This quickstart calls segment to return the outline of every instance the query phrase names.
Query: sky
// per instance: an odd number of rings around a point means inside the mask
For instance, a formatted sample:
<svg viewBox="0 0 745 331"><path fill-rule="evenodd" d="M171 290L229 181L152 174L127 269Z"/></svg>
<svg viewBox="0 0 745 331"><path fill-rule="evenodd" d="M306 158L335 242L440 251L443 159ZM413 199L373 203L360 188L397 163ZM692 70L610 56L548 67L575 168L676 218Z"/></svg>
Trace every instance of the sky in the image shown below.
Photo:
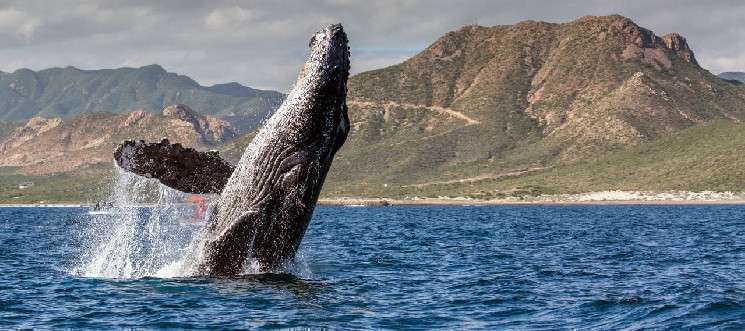
<svg viewBox="0 0 745 331"><path fill-rule="evenodd" d="M701 65L714 73L745 70L745 1L629 0L620 1L480 0L441 1L437 0L360 0L254 1L230 0L194 1L190 0L74 1L0 0L0 71L11 72L20 68L40 69L69 66L87 69L134 67L157 63L169 71L187 75L205 85L235 81L251 87L286 91L290 89L306 56L309 37L326 24L342 22L350 40L353 74L398 63L416 54L447 32L469 24L488 26L510 24L525 20L564 22L586 15L622 14L660 35L676 31L686 37Z"/></svg>

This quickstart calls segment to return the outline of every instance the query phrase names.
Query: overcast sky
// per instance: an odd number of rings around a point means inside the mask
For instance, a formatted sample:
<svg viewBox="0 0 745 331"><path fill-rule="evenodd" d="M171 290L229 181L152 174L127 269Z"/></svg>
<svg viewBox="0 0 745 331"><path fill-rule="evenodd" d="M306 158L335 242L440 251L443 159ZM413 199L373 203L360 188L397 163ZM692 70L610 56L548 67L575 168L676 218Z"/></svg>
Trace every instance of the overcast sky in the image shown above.
<svg viewBox="0 0 745 331"><path fill-rule="evenodd" d="M86 69L140 66L155 63L162 65L169 71L187 75L204 84L236 81L252 87L288 91L306 55L309 36L325 24L343 22L350 40L353 71L358 72L394 64L417 53L445 33L464 25L476 23L486 26L515 23L527 19L562 22L586 15L623 14L660 35L676 31L687 38L701 65L713 72L745 70L745 1L524 1L442 1L422 0L400 1L327 0L323 1L253 1L231 0L193 1L188 0L70 1L0 0L0 71L11 71L24 67L36 70L69 65Z"/></svg>

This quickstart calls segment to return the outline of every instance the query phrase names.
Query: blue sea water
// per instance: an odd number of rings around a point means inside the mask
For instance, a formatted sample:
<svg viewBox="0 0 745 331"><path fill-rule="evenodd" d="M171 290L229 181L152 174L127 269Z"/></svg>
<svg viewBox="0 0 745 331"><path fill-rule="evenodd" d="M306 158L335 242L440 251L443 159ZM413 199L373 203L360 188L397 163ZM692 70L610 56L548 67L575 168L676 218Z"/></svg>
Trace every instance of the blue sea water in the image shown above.
<svg viewBox="0 0 745 331"><path fill-rule="evenodd" d="M482 207L430 206L350 208L318 207L302 245L296 273L247 275L229 279L175 278L123 278L88 277L78 272L83 257L92 246L84 241L92 220L82 208L0 208L0 328L91 328L199 329L268 328L398 329L745 329L745 206L644 206L486 206Z"/></svg>

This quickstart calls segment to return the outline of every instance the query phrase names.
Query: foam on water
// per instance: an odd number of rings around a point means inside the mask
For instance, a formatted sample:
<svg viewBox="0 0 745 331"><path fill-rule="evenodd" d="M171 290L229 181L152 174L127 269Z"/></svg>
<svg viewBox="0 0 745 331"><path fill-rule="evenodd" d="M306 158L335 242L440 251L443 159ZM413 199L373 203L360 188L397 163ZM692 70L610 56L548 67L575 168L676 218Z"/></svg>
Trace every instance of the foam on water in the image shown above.
<svg viewBox="0 0 745 331"><path fill-rule="evenodd" d="M80 250L79 231L88 226L75 219L84 211L77 208L0 208L0 329L242 329L255 328L278 329L305 328L348 329L603 329L718 329L745 330L745 205L623 205L511 205L472 207L452 206L394 206L386 208L348 208L327 206L318 208L301 249L314 272L313 276L262 275L215 280L151 279L128 281L93 279L66 274Z"/></svg>
<svg viewBox="0 0 745 331"><path fill-rule="evenodd" d="M70 273L85 277L124 279L151 277L162 278L188 277L195 275L198 266L203 259L207 233L206 224L213 210L215 199L210 199L204 215L196 216L196 206L188 202L190 195L164 186L156 180L135 175L116 167L116 175L107 204L111 206L104 215L89 215L89 224L81 235L83 248L83 254ZM302 277L309 277L310 273L307 264L303 262L303 253L299 252L295 260L284 267L282 271L291 273ZM258 265L249 260L242 274L256 274L261 272ZM156 204L146 204L145 202L154 200Z"/></svg>
<svg viewBox="0 0 745 331"><path fill-rule="evenodd" d="M183 277L192 274L200 255L205 221L211 209L199 217L195 214L195 206L187 203L189 195L163 186L156 180L133 175L117 167L116 177L108 202L111 206L106 215L91 215L90 224L83 235L87 249L74 273L88 277L115 278L168 277ZM143 203L153 199L157 200L154 206L145 206Z"/></svg>

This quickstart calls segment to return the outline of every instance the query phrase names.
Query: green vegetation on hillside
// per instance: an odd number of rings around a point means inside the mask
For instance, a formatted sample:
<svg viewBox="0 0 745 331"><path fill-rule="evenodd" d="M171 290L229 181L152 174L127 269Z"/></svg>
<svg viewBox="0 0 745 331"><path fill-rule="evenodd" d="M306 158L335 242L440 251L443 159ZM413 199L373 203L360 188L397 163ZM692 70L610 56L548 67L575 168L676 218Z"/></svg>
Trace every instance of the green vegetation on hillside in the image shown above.
<svg viewBox="0 0 745 331"><path fill-rule="evenodd" d="M201 86L189 77L167 72L159 65L151 65L138 68L128 68L93 70L82 70L72 67L47 69L36 72L28 69L21 69L11 73L0 73L0 120L20 121L28 119L34 116L67 118L90 112L103 112L122 113L140 109L158 114L164 107L172 104L183 103L203 113L222 117L243 116L262 118L268 113L276 109L283 99L283 95L278 92L252 89L236 83L215 85L210 87Z"/></svg>
<svg viewBox="0 0 745 331"><path fill-rule="evenodd" d="M44 203L77 203L94 202L106 197L109 191L113 173L111 164L100 165L65 173L41 176L29 176L18 174L13 168L0 168L0 203L11 204ZM19 188L21 184L32 185L25 188Z"/></svg>
<svg viewBox="0 0 745 331"><path fill-rule="evenodd" d="M720 79L699 66L685 39L677 34L658 36L621 15L586 17L564 24L528 21L509 26L482 27L468 26L447 34L420 53L401 64L356 75L349 82L350 116L354 130L334 162L326 187L326 194L378 196L488 194L496 192L550 193L648 187L678 189L690 184L690 189L719 189L727 186L712 181L675 179L665 186L649 179L657 175L662 182L669 179L653 168L637 168L633 163L645 161L637 158L617 162L640 179L635 182L591 161L671 137L702 125L705 130L714 130L706 123L737 123L745 118L745 88ZM562 170L567 182L547 177Z"/></svg>
<svg viewBox="0 0 745 331"><path fill-rule="evenodd" d="M349 114L352 128L348 140L336 156L322 193L322 197L413 197L464 196L489 199L510 196L569 193L608 190L686 190L745 191L745 156L740 156L745 148L745 86L721 79L700 67L685 39L674 33L660 36L619 15L597 17L588 16L563 24L528 21L509 26L468 26L449 33L412 58L391 67L361 73L350 78L348 85ZM42 100L44 105L57 105L40 111L63 114L118 107L124 104L153 105L178 99L198 111L230 117L252 92L234 83L202 88L188 79L152 66L95 73L107 78L92 85L72 83L76 91L112 91L113 95L81 109L67 107L83 99L78 94L58 93L59 87L42 89L57 92L36 96L42 74L24 71L0 75L0 83L9 86L9 74L23 84L0 89L0 104L14 105L6 118L14 118L27 100ZM19 181L48 179L21 176L19 170L8 169L0 175L7 191L0 200L15 199L20 191L26 199L71 201L96 192L81 186L88 182L105 183L112 165L101 163L85 171L79 169L47 178L53 183L67 183L81 192L76 196L61 185L42 185L43 189L12 189ZM217 146L224 158L236 162L256 132ZM144 123L121 134L157 139L165 126ZM65 79L43 78L52 81L79 82L71 78L94 73L75 69L55 69L43 74ZM28 95L28 99L6 99L9 93ZM54 136L52 131L43 135L51 141L67 135ZM220 94L219 101L210 101L209 93ZM19 153L17 157L32 159L32 153ZM36 146L34 139L19 146ZM61 127L78 125L74 119ZM111 141L124 138L114 134Z"/></svg>
<svg viewBox="0 0 745 331"><path fill-rule="evenodd" d="M474 175L474 166L448 170L451 178L472 178L468 181L447 183L425 180L421 181L422 186L398 185L383 178L368 179L355 177L355 172L342 176L329 176L321 196L329 198L349 196L364 197L389 197L393 198L418 197L460 196L489 199L510 196L588 192L607 190L630 190L661 191L676 190L699 191L707 190L745 192L745 123L732 121L720 120L697 126L622 150L615 151L573 164L556 166L543 170L535 170L519 175L510 175L526 169L514 168L502 172L505 176L498 179L499 171L480 179ZM95 201L105 195L112 180L113 166L109 163L74 172L49 176L22 176L10 169L0 167L0 203L72 202ZM411 179L429 178L437 174L412 174ZM25 182L34 182L34 187L19 190L18 185Z"/></svg>
<svg viewBox="0 0 745 331"><path fill-rule="evenodd" d="M535 195L542 194L577 193L608 190L633 190L656 191L682 190L687 191L745 191L745 123L721 120L694 127L622 150L612 152L574 164L557 166L516 176L507 176L495 179L486 178L463 183L432 184L420 187L408 187L375 185L368 188L364 195L401 197L410 196L430 197L445 196L465 196L491 198L527 194ZM340 196L355 195L355 188L346 188L337 192ZM470 177L471 171L463 171L462 178Z"/></svg>

